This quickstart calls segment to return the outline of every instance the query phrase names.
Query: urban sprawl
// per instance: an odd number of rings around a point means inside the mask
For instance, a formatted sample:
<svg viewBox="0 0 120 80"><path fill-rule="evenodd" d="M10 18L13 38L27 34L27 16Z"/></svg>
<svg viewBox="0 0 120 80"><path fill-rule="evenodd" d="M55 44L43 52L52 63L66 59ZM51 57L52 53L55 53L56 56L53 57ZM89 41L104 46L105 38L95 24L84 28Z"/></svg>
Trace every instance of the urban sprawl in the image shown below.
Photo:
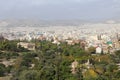
<svg viewBox="0 0 120 80"><path fill-rule="evenodd" d="M44 40L50 41L54 44L58 44L58 46L61 42L65 42L70 45L73 45L79 42L86 51L89 47L95 47L96 49L96 53L111 53L111 55L115 51L120 49L120 42L119 44L120 38L120 33L119 35L120 27L119 29L120 25L119 23L114 24L102 23L98 23L94 24L90 23L88 24L82 24L78 26L54 26L36 27L28 27L30 26L17 27L11 28L13 27L1 27L0 30L1 37L3 37L9 40L20 40L21 42L25 40L30 41L36 39L41 41Z"/></svg>

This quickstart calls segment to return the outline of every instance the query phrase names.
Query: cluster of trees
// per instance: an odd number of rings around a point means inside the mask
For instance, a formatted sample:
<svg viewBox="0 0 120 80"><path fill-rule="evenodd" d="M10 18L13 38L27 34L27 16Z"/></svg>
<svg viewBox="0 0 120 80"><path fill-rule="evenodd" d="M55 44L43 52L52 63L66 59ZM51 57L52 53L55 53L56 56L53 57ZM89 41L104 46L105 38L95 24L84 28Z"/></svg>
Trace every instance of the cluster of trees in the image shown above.
<svg viewBox="0 0 120 80"><path fill-rule="evenodd" d="M91 55L91 53L89 51L87 52L82 49L81 49L79 44L72 45L68 45L65 43L61 43L60 45L52 44L51 42L45 41L35 41L36 46L36 50L34 51L24 51L20 50L18 53L15 49L18 49L15 41L9 43L9 41L8 40L9 45L14 45L15 48L14 49L10 48L6 49L6 47L0 47L0 50L4 50L8 53L4 52L0 53L1 56L6 57L9 55L9 59L13 59L14 57L12 56L15 56L16 61L15 59L14 65L11 66L13 67L5 67L4 65L0 65L0 74L1 76L5 76L5 73L8 73L12 75L12 76L11 80L119 80L120 78L120 74L119 67L115 64L119 64L120 60L120 51L116 51L115 54L107 54ZM72 73L71 69L72 69L71 65L75 60L79 63L75 69L75 74ZM88 62L89 59L89 64L85 64ZM13 52L8 52L10 51L12 51ZM5 53L6 55L3 54ZM5 71L6 70L8 71Z"/></svg>
<svg viewBox="0 0 120 80"><path fill-rule="evenodd" d="M16 41L3 40L0 40L0 50L13 51L15 51L17 47L16 42Z"/></svg>
<svg viewBox="0 0 120 80"><path fill-rule="evenodd" d="M3 77L9 74L11 71L13 67L14 66L7 66L7 68L4 64L0 63L0 77Z"/></svg>
<svg viewBox="0 0 120 80"><path fill-rule="evenodd" d="M17 42L18 44L19 40L15 40L11 41L7 40L0 40L0 51L4 51L15 52L25 52L26 51L27 53L28 50L24 48L19 45L18 47Z"/></svg>

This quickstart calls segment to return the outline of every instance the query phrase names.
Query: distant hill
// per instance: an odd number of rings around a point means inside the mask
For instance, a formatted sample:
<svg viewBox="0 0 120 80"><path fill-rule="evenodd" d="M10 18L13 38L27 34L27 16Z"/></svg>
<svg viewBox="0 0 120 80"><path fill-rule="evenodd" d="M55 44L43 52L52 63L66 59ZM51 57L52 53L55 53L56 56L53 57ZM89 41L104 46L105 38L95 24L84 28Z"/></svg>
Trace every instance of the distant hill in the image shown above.
<svg viewBox="0 0 120 80"><path fill-rule="evenodd" d="M82 24L93 23L100 23L111 24L120 23L120 20L115 20L117 21L112 20L108 20L99 22L95 22L82 20L50 20L52 21L46 20L38 20L32 19L34 20L30 19L25 19L19 20L11 19L8 19L4 20L0 20L0 27L7 27L5 28L14 27L40 27L55 26L78 26Z"/></svg>
<svg viewBox="0 0 120 80"><path fill-rule="evenodd" d="M85 23L87 23L87 21L77 20L56 20L52 21L44 20L30 20L24 19L26 20L0 20L0 27L23 27L27 26L34 27L39 27L52 26L75 26Z"/></svg>

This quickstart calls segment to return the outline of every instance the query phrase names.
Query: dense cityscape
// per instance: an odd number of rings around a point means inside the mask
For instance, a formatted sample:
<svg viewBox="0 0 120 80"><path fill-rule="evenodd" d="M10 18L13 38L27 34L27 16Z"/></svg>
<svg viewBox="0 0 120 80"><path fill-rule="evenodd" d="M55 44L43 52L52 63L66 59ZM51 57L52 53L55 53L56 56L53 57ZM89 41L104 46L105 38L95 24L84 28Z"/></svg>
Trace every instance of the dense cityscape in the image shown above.
<svg viewBox="0 0 120 80"><path fill-rule="evenodd" d="M118 23L87 23L85 24L80 24L76 26L54 26L38 27L40 26L34 27L35 26L31 27L27 26L17 27L11 28L13 27L1 27L1 31L0 35L9 40L18 40L23 41L25 40L30 41L35 39L40 40L44 40L49 41L55 44L60 44L62 42L66 42L71 45L74 45L75 43L84 42L85 47L86 49L90 47L90 46L97 47L101 48L102 49L104 53L108 53L107 50L108 52L107 48L110 46L112 49L110 50L112 54L115 50L119 50L120 46L119 43L120 35L119 30L120 32L120 24Z"/></svg>

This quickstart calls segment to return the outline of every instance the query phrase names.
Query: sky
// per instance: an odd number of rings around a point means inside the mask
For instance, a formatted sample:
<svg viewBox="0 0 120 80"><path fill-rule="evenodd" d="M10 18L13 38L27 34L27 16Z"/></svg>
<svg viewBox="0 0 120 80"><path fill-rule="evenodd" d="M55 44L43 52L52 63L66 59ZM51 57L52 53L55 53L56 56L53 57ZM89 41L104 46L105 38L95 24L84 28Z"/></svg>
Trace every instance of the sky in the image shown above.
<svg viewBox="0 0 120 80"><path fill-rule="evenodd" d="M35 19L52 20L103 20L112 19L120 19L120 0L0 0L0 19L19 19Z"/></svg>

